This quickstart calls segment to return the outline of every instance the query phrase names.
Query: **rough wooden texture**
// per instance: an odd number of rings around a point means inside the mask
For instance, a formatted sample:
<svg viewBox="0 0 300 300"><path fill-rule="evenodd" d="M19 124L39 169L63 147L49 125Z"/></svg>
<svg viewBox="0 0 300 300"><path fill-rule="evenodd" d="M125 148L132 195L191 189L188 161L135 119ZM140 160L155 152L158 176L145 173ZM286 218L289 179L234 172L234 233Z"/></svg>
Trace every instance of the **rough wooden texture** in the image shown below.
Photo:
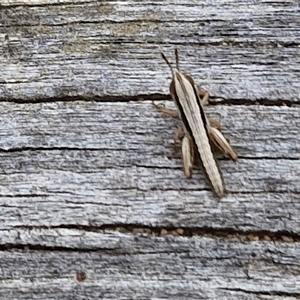
<svg viewBox="0 0 300 300"><path fill-rule="evenodd" d="M181 1L90 1L57 5L57 1L44 1L38 6L8 5L1 8L0 23L0 35L3 45L0 50L0 61L1 79L0 93L2 99L16 99L31 100L36 99L73 97L77 95L106 97L111 96L130 96L155 94L166 94L170 76L169 71L158 53L162 51L173 57L174 45L179 47L181 55L181 64L184 70L194 76L196 80L202 82L212 95L226 99L255 100L281 100L300 101L299 60L300 17L298 1L227 1L204 1L200 3L196 1Z"/></svg>
<svg viewBox="0 0 300 300"><path fill-rule="evenodd" d="M299 299L300 293L299 259L300 244L257 242L245 243L235 239L196 237L176 237L172 236L158 237L137 233L134 237L130 234L114 232L87 232L60 229L62 230L20 231L19 240L28 242L28 234L33 244L44 239L43 244L62 246L69 244L71 235L73 242L72 246L90 251L69 251L63 250L54 252L33 250L24 252L0 253L1 261L5 261L10 269L2 269L1 277L5 277L7 284L1 291L2 299L40 299L45 296L49 299L118 299L122 298L135 299L249 299ZM19 288L15 288L14 282L18 284Z"/></svg>
<svg viewBox="0 0 300 300"><path fill-rule="evenodd" d="M300 299L300 196L300 135L299 84L300 24L299 5L298 1L134 1L2 0L0 6L0 183L0 299L243 299ZM158 53L163 50L172 61L174 46L180 49L181 67L212 93L214 104L206 108L207 113L221 122L224 133L238 152L239 160L235 164L218 155L228 191L228 196L220 201L214 197L200 169L195 167L193 178L189 180L184 177L180 158L167 159L173 145L172 135L180 121L161 115L148 100L159 99L166 106L174 107L167 97L170 72Z"/></svg>
<svg viewBox="0 0 300 300"><path fill-rule="evenodd" d="M150 102L128 103L103 103L78 101L66 102L23 104L2 103L0 114L1 118L1 205L0 225L2 250L3 277L12 283L0 289L4 299L10 295L18 299L44 298L49 299L98 298L120 297L210 299L296 299L299 295L299 242L299 216L299 185L300 167L295 161L299 154L299 143L292 144L293 136L299 137L298 129L299 109L294 107L234 106L214 106L207 109L209 114L221 120L225 131L242 158L235 164L223 159L221 165L230 194L221 201L215 199L204 180L202 173L196 171L192 180L184 179L179 158L171 160L165 158L171 149L171 137L178 120L161 116ZM29 247L32 251L7 253L4 249ZM82 284L73 278L82 270L88 278ZM152 233L163 236L154 238ZM263 238L265 242L254 242ZM184 237L173 237L180 234Z"/></svg>

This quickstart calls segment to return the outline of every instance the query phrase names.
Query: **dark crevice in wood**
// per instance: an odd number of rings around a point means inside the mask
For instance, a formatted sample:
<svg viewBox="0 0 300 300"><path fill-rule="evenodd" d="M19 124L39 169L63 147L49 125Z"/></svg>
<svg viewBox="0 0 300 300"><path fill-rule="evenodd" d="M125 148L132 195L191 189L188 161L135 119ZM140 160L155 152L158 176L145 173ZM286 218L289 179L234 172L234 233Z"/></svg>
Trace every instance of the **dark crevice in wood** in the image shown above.
<svg viewBox="0 0 300 300"><path fill-rule="evenodd" d="M220 288L223 290L237 292L242 292L248 294L258 295L265 296L272 296L289 297L299 297L300 295L300 293L298 293L290 292L292 293L280 291L253 291L237 288Z"/></svg>
<svg viewBox="0 0 300 300"><path fill-rule="evenodd" d="M238 161L243 159L250 160L293 160L295 161L300 160L300 158L298 157L290 157L278 156L274 157L262 156L251 157L249 156L238 156ZM218 158L218 161L229 160L228 158L224 158L222 157Z"/></svg>
<svg viewBox="0 0 300 300"><path fill-rule="evenodd" d="M0 152L7 153L34 151L96 151L94 152L101 151L108 151L113 149L94 148L89 148L71 147L15 147L17 148L3 149L0 148ZM126 149L127 151L129 150L127 149Z"/></svg>
<svg viewBox="0 0 300 300"><path fill-rule="evenodd" d="M264 190L258 191L244 190L246 191L236 191L238 192L230 191L228 189L227 193L231 195L247 195L251 194L254 195L266 195L267 193L270 194L274 193L282 195L286 194L291 195L291 194L295 195L299 195L300 198L299 192L290 190L282 190L276 191L278 190L274 190L268 189L270 190L265 189ZM188 190L186 191L190 191L192 190ZM195 191L197 191L196 189ZM199 189L198 190L199 192Z"/></svg>
<svg viewBox="0 0 300 300"><path fill-rule="evenodd" d="M0 97L0 102L9 102L21 104L49 103L56 102L67 102L80 101L103 102L103 103L110 102L128 102L149 101L153 101L172 100L170 95L162 94L142 94L134 96L103 96L99 97L94 95L70 96L55 97L32 99L28 100L24 99L12 98L9 99ZM290 107L296 105L300 105L300 101L283 100L285 99L279 100L259 99L255 100L243 99L225 99L218 97L211 97L210 105L240 105L251 106L255 105L270 106L286 106Z"/></svg>
<svg viewBox="0 0 300 300"><path fill-rule="evenodd" d="M35 251L43 251L50 252L48 251L63 252L91 252L112 253L116 254L115 253L114 249L104 248L98 248L100 249L94 248L75 248L52 246L54 247L48 246L37 245L27 244L7 244L1 245L0 243L0 251L18 251L22 252Z"/></svg>
<svg viewBox="0 0 300 300"><path fill-rule="evenodd" d="M9 99L4 98L0 98L0 102L9 102L21 104L33 103L33 104L37 103L66 102L79 101L104 102L130 102L134 101L157 100L171 100L171 96L162 94L153 94L149 95L143 94L142 95L132 96L110 96L100 97L92 95L92 96L87 95L79 96L70 96L42 98L26 100L22 99L13 98Z"/></svg>
<svg viewBox="0 0 300 300"><path fill-rule="evenodd" d="M13 4L14 3L8 4L4 4L6 5L0 4L0 12L1 10L1 9L20 8L26 8L26 10L29 6L31 8L38 7L46 7L44 8L59 6L57 7L61 7L63 6L67 8L67 6L71 6L73 7L75 3L64 3L60 2L52 3L41 3L35 2L31 4L29 3L19 4L21 3ZM90 3L94 3L95 1L93 0L89 1L87 0L83 2L80 2L81 5Z"/></svg>
<svg viewBox="0 0 300 300"><path fill-rule="evenodd" d="M126 152L135 150L135 148L120 149L112 148L92 148L82 147L84 148L76 147L18 147L14 148L6 149L0 148L0 153L9 153L28 152L57 151L81 151L85 152L112 151L124 151ZM238 161L245 159L246 160L283 160L296 161L300 160L300 157L290 157L278 156L274 157L264 156L255 157L247 156L239 156ZM156 165L148 165L136 163L135 165L134 163L130 166L153 169L178 169L178 167L171 167ZM225 157L218 157L218 161L228 161L229 159ZM170 160L177 159L175 160L180 160L181 158L179 155L178 157L168 158ZM198 166L199 161L197 159L195 162L195 166ZM110 168L112 166L103 166L103 169ZM125 167L129 165L117 165L119 166Z"/></svg>
<svg viewBox="0 0 300 300"><path fill-rule="evenodd" d="M7 194L0 194L1 199L2 198L6 197L4 198L34 198L45 197L52 196L49 194L13 194L15 195ZM20 207L18 206L13 205L1 204L1 207L17 207L15 208L20 209Z"/></svg>
<svg viewBox="0 0 300 300"><path fill-rule="evenodd" d="M253 105L272 106L286 106L290 107L295 104L300 104L300 102L287 100L279 100L259 99L255 100L241 99L220 99L222 100L214 101L216 102L212 101L209 103L212 105L226 104L225 105L231 104L229 105L240 105L249 106ZM210 99L214 99L213 97Z"/></svg>
<svg viewBox="0 0 300 300"><path fill-rule="evenodd" d="M285 243L300 242L300 234L284 230L272 232L267 230L248 231L244 231L231 228L194 227L187 227L161 226L150 226L138 224L129 224L118 223L114 224L106 224L99 226L68 225L48 226L16 226L12 229L34 230L43 229L43 230L50 229L60 229L79 230L89 232L105 233L107 231L115 231L123 233L137 234L142 233L158 236L169 236L167 235L189 237L197 236L214 238L237 239L248 242L254 241L283 242Z"/></svg>
<svg viewBox="0 0 300 300"><path fill-rule="evenodd" d="M287 237L294 241L300 241L300 235L298 234L285 231L272 232L268 231L244 231L236 230L231 228L227 228L217 229L209 227L204 227L200 228L194 227L185 228L181 227L180 228L171 226L167 227L158 227L146 226L139 227L135 224L116 224L112 225L104 225L99 227L100 230L115 230L116 228L120 228L124 229L124 232L133 232L140 228L155 234L162 237L162 230L166 230L167 234L172 235L177 235L189 237L196 236L208 236L216 238L238 238L247 240L251 241L259 239L260 240L267 240L271 239L273 241L285 241ZM265 237L269 237L269 239Z"/></svg>
<svg viewBox="0 0 300 300"><path fill-rule="evenodd" d="M274 189L263 189L265 190L256 191L248 190L240 191L242 190L236 191L226 190L226 195L230 195L238 197L240 195L257 195L276 194L274 193L281 195L291 195L291 194L300 196L299 192L290 190L280 190L278 191ZM182 188L178 189L170 188L164 188L160 187L158 188L152 188L144 189L136 188L135 190L140 192L151 191L155 191L172 192L176 191L185 192L202 192L206 191L207 192L212 192L212 190L208 188ZM122 190L132 190L132 188L122 188L124 189L119 189ZM189 180L184 178L183 178L183 180ZM215 201L218 201L217 197ZM115 190L117 189L112 189Z"/></svg>

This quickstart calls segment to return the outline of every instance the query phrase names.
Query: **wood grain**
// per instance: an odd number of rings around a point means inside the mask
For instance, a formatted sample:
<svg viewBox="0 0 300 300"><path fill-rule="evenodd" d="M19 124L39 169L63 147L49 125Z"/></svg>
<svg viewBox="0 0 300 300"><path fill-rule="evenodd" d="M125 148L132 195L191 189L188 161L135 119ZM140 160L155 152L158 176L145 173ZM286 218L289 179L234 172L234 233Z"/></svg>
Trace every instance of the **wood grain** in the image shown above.
<svg viewBox="0 0 300 300"><path fill-rule="evenodd" d="M184 178L180 159L168 159L167 155L171 150L171 137L177 120L161 115L151 103L102 103L79 101L70 102L15 104L12 109L12 103L3 103L1 115L3 121L1 131L3 135L1 148L5 149L0 155L0 173L4 215L1 223L4 228L9 228L15 224L19 226L30 224L35 226L84 225L92 224L98 226L109 224L141 224L145 226L204 227L245 231L287 231L297 233L299 228L298 204L300 167L298 163L299 143L292 144L290 139L299 140L297 119L300 109L291 107L235 106L215 106L209 108L215 117L219 115L233 146L237 147L240 158L236 164L224 159L219 160L229 194L220 203L213 197L201 171L195 168L193 179ZM232 128L226 121L233 120L237 116ZM21 213L15 215L16 206ZM291 115L295 122L290 122ZM82 215L90 215L87 219Z"/></svg>
<svg viewBox="0 0 300 300"><path fill-rule="evenodd" d="M300 219L299 183L300 171L299 48L300 25L299 4L296 0L254 1L233 0L209 1L174 1L2 0L0 6L0 227L0 299L246 299L299 299ZM205 108L208 114L221 122L223 132L237 151L240 159L235 164L218 154L229 195L219 201L214 197L199 167L194 168L193 179L184 178L180 157L168 159L174 144L172 136L180 120L161 115L152 104L150 100L161 100L162 104L172 108L168 89L171 73L159 54L162 50L172 62L176 46L180 51L180 67L212 94L212 105Z"/></svg>
<svg viewBox="0 0 300 300"><path fill-rule="evenodd" d="M234 239L171 236L157 237L144 233L131 234L107 231L103 232L91 232L60 229L56 230L33 230L27 233L21 230L19 240L28 242L27 234L35 244L34 238L48 237L42 243L46 245L51 238L51 244L62 245L60 251L18 251L4 254L0 252L1 260L6 262L10 269L2 269L1 277L8 283L2 290L1 297L12 297L16 299L31 299L48 294L50 299L117 298L131 298L133 294L135 298L210 299L299 299L299 243L281 243L271 244L267 242L252 241L247 243ZM64 248L66 243L70 246L70 235L75 243L75 248L95 250L91 251L68 251ZM18 289L13 288L18 285Z"/></svg>
<svg viewBox="0 0 300 300"><path fill-rule="evenodd" d="M176 128L180 124L178 120L163 115L157 111L150 101L131 102L103 103L102 102L82 101L22 104L2 103L0 109L1 120L0 135L0 149L7 151L14 151L25 148L59 149L106 150L108 156L114 156L116 160L123 160L117 155L109 154L109 151L137 151L127 155L127 159L145 164L151 159L158 167L170 152L173 141L173 134ZM237 150L240 158L298 159L300 154L300 137L299 133L300 121L300 112L298 107L255 106L235 105L230 106L214 105L205 108L208 115L220 121L223 133ZM169 108L174 108L173 102L167 101L160 101L159 103ZM153 161L157 155L164 156L159 160Z"/></svg>
<svg viewBox="0 0 300 300"><path fill-rule="evenodd" d="M76 97L77 95L95 97L117 97L160 94L168 94L169 71L162 60L159 53L163 51L171 58L175 47L179 47L182 69L190 74L215 96L230 100L278 100L299 101L299 37L300 18L297 1L252 1L250 6L247 1L229 1L206 1L199 5L199 1L151 1L140 3L136 1L91 1L71 3L67 1L58 5L56 1L45 1L37 6L8 5L2 8L0 18L0 34L3 44L0 53L1 84L0 89L1 99L34 101L34 99Z"/></svg>

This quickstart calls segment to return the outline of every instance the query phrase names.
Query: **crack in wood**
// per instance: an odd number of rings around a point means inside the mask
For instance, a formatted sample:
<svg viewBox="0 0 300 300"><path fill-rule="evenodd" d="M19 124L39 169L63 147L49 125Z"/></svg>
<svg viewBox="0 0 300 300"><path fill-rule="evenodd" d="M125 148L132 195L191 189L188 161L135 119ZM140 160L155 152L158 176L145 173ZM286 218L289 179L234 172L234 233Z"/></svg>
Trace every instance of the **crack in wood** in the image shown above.
<svg viewBox="0 0 300 300"><path fill-rule="evenodd" d="M162 94L143 94L132 96L103 96L99 97L94 95L91 96L87 95L68 96L56 97L38 98L30 100L26 100L17 98L11 98L9 99L0 97L0 102L7 102L21 104L53 103L54 102L72 102L77 101L88 102L99 102L103 103L118 102L120 103L146 101L163 101L172 100L170 95ZM217 97L211 97L210 101L210 105L240 105L251 106L255 105L270 106L285 106L290 107L300 105L300 101L293 101L285 99L279 100L271 100L264 98L254 100L246 99L228 99Z"/></svg>
<svg viewBox="0 0 300 300"><path fill-rule="evenodd" d="M107 231L114 231L131 234L146 234L158 236L176 236L189 237L198 236L214 238L236 239L247 242L256 241L267 241L289 243L300 242L300 234L282 230L273 232L267 230L249 231L236 230L232 228L223 228L201 227L184 227L162 226L147 226L139 224L129 224L117 223L115 224L106 224L99 226L68 225L48 226L15 226L14 229L24 229L28 230L47 229L60 229L79 230L89 232L105 233ZM1 243L0 248L1 250Z"/></svg>
<svg viewBox="0 0 300 300"><path fill-rule="evenodd" d="M269 296L273 296L290 297L299 297L300 295L300 293L296 293L292 292L292 293L280 291L253 291L244 289L236 288L220 288L220 290L232 291L237 292L242 292L248 294L259 295L263 296L264 295Z"/></svg>

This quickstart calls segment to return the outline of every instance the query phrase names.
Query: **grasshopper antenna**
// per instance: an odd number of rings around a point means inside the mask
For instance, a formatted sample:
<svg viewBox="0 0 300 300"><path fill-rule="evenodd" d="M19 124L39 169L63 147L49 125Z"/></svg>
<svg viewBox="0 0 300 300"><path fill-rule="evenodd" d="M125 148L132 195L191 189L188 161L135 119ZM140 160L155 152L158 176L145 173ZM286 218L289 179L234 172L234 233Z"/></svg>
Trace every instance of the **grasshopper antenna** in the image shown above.
<svg viewBox="0 0 300 300"><path fill-rule="evenodd" d="M178 50L176 47L175 52L176 66L177 70L179 71L179 61Z"/></svg>
<svg viewBox="0 0 300 300"><path fill-rule="evenodd" d="M173 75L174 73L174 71L172 66L162 51L161 53L162 57L165 61L169 67L172 73Z"/></svg>

